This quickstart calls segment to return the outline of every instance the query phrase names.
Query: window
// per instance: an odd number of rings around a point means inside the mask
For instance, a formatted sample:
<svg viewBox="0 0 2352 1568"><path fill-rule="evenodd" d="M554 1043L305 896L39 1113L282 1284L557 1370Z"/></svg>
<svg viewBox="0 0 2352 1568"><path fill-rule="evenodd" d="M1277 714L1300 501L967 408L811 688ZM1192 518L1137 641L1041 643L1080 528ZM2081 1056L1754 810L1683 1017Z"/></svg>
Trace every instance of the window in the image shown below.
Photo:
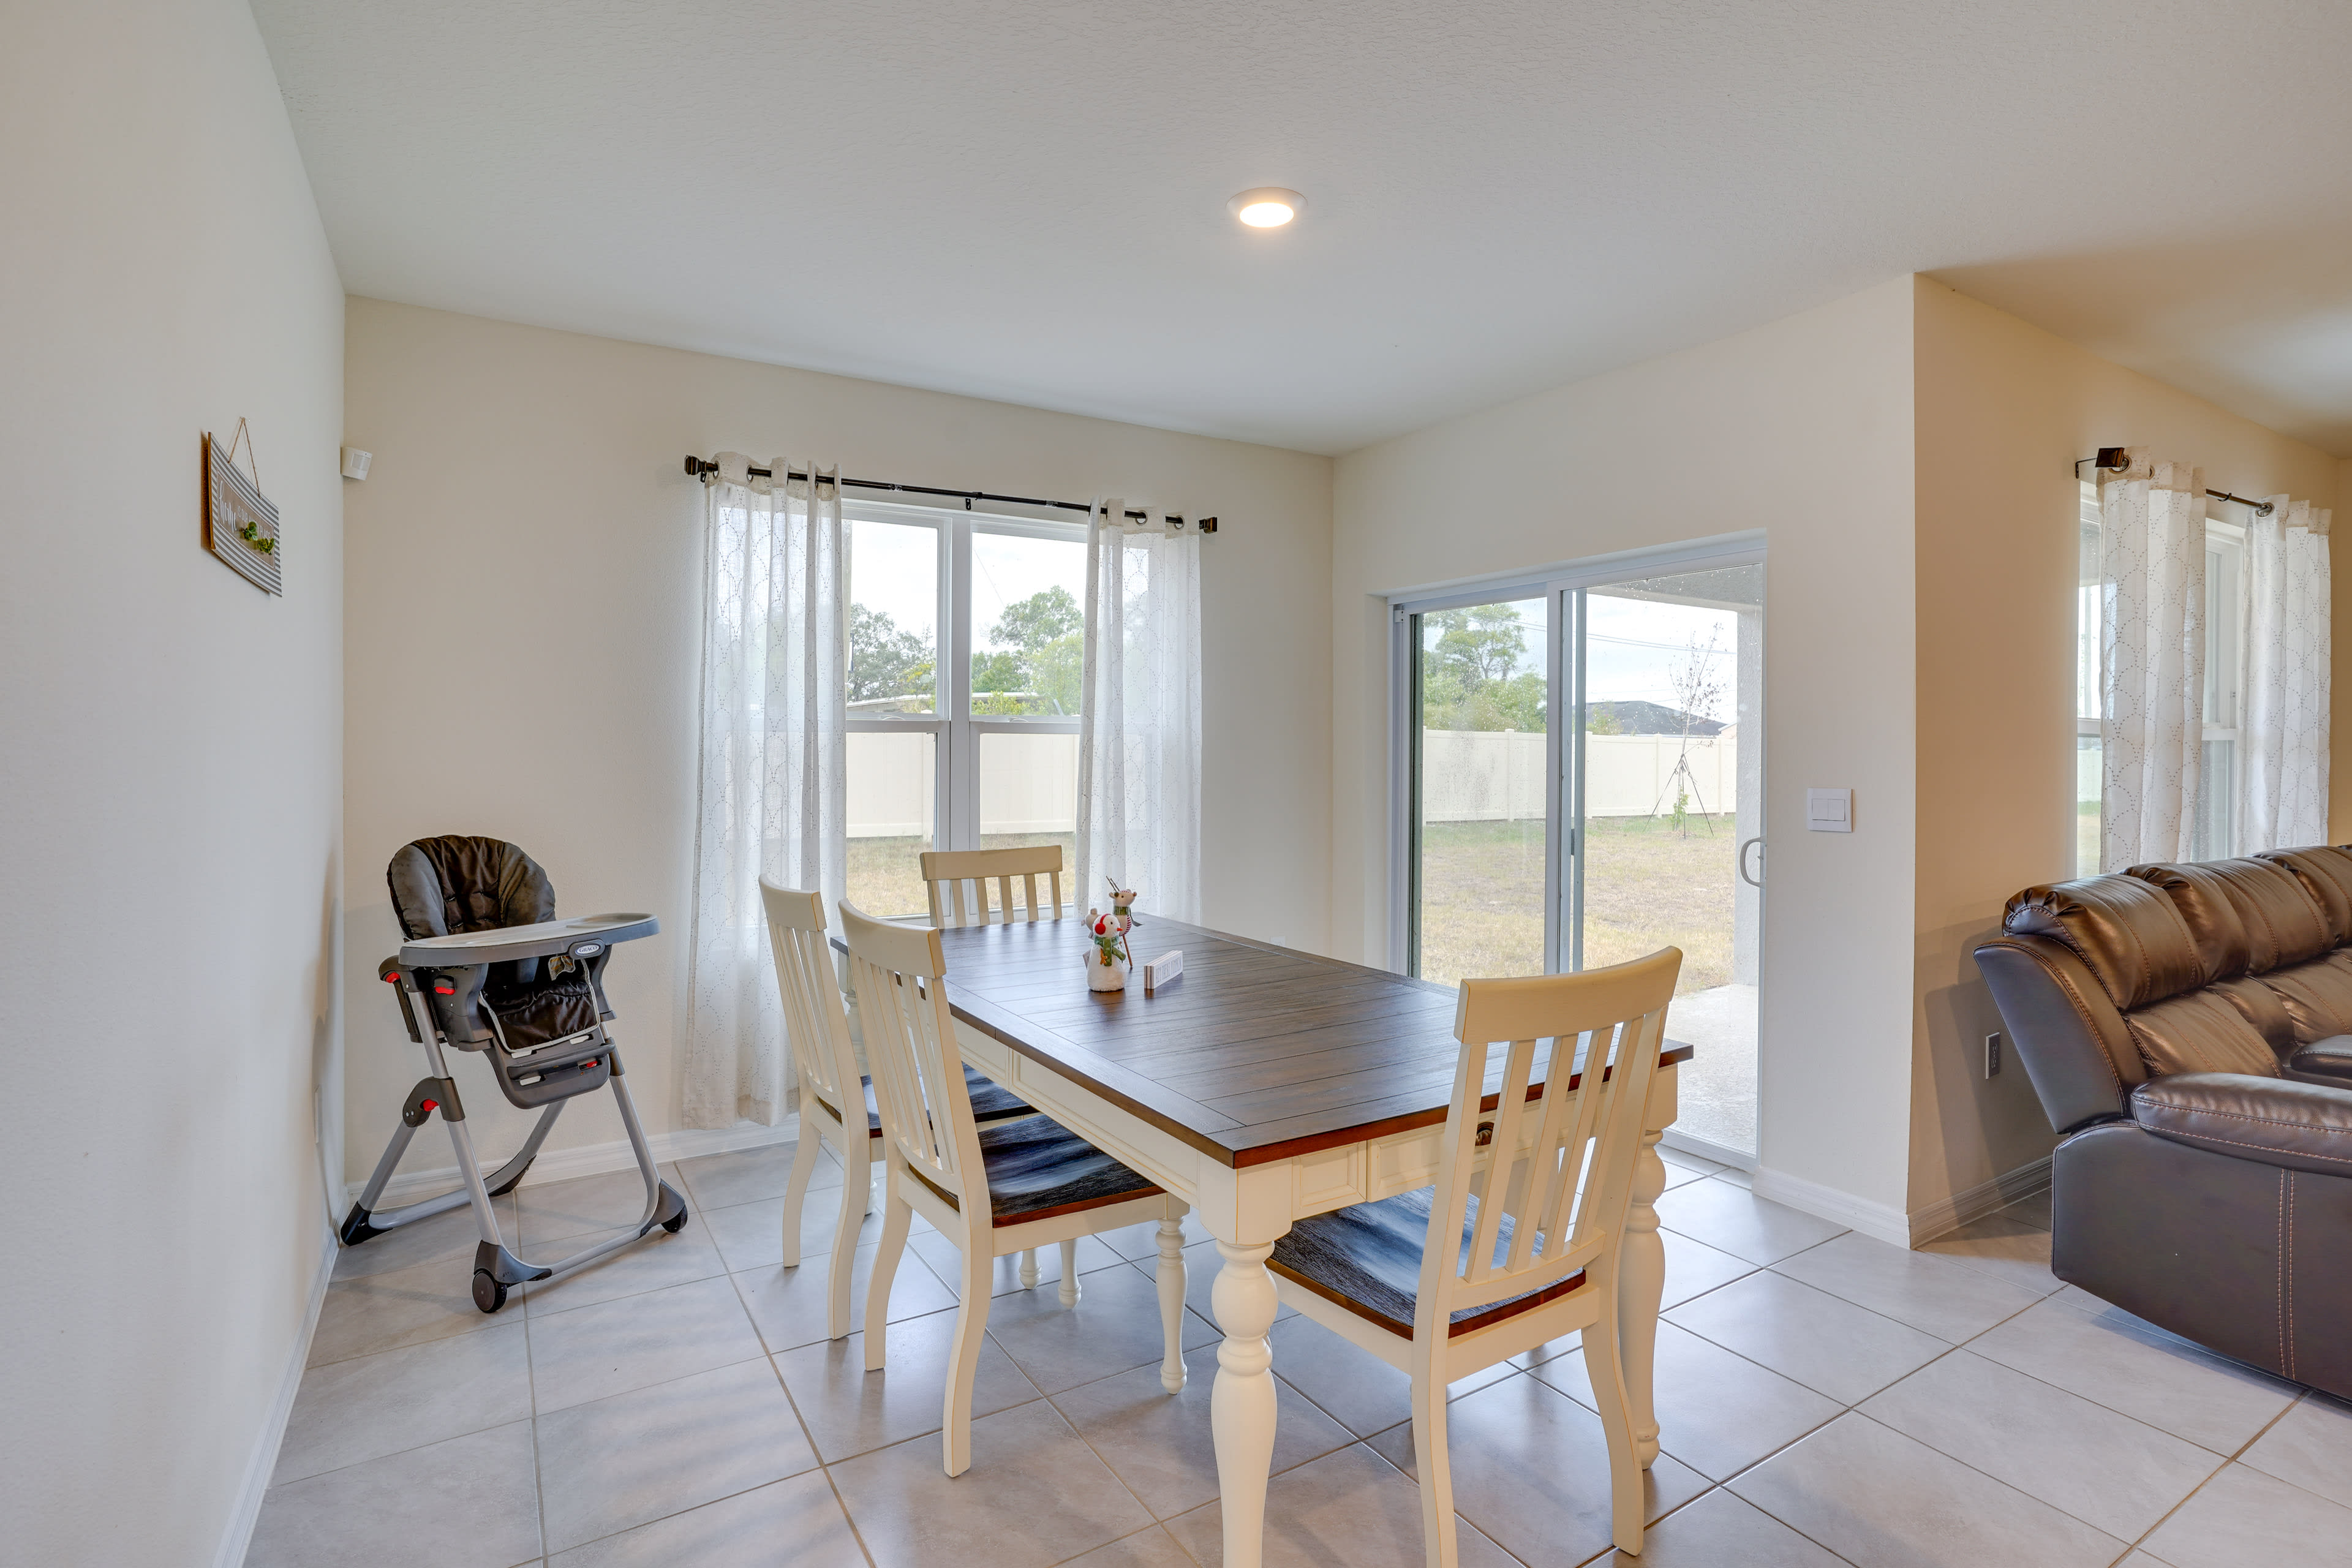
<svg viewBox="0 0 2352 1568"><path fill-rule="evenodd" d="M1082 525L857 502L844 507L848 542L847 899L877 917L924 913L919 857L923 850L1062 844L1066 864L1075 855L1078 709L1083 660L1086 534Z"/></svg>
<svg viewBox="0 0 2352 1568"><path fill-rule="evenodd" d="M2206 525L2205 686L2202 703L2203 730L2192 853L2199 859L2224 858L2235 852L2241 758L2242 628L2245 616L2244 528L2210 516ZM2103 752L2101 736L2105 600L2100 574L2101 510L2096 484L2086 480L2082 486L2078 557L2077 631L2075 644L2075 876L2093 877L2102 870Z"/></svg>

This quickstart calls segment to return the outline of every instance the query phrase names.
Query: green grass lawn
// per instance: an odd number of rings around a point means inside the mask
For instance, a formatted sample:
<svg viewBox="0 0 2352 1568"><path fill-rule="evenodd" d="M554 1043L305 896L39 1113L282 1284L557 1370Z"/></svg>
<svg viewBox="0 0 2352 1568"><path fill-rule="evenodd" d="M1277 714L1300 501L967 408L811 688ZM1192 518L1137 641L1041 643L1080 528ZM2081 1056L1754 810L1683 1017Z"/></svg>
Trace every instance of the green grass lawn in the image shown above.
<svg viewBox="0 0 2352 1568"><path fill-rule="evenodd" d="M929 903L919 873L919 854L931 846L928 837L852 838L847 843L846 900L872 916L927 915ZM1059 835L985 835L981 845L983 849L1058 844L1063 849L1062 895L1066 903L1075 903L1082 913L1089 902L1083 890L1075 888L1075 835L1067 833ZM1040 900L1051 898L1046 884L1040 883Z"/></svg>
<svg viewBox="0 0 2352 1568"><path fill-rule="evenodd" d="M1595 818L1587 826L1584 963L1589 968L1621 962L1674 944L1685 953L1678 990L1688 993L1729 982L1737 835L1730 816L1691 814L1678 831L1668 817ZM1542 966L1544 846L1541 822L1429 824L1423 837L1422 974L1443 984L1471 976L1540 973Z"/></svg>

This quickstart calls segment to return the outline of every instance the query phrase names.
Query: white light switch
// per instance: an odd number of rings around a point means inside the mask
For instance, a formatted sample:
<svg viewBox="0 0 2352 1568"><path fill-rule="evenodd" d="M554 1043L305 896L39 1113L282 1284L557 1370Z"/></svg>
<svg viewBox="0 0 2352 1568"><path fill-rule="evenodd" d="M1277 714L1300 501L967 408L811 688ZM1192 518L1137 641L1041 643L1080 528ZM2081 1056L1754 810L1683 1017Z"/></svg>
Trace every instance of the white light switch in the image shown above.
<svg viewBox="0 0 2352 1568"><path fill-rule="evenodd" d="M1853 832L1853 791L1849 788L1828 789L1810 787L1807 792L1808 826L1810 831L1845 833Z"/></svg>

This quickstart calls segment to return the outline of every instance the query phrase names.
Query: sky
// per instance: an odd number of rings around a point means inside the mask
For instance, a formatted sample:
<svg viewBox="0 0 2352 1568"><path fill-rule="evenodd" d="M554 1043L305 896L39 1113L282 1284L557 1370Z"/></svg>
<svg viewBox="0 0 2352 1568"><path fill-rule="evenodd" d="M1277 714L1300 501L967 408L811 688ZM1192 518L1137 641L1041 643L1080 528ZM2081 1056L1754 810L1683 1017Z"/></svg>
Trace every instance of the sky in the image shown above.
<svg viewBox="0 0 2352 1568"><path fill-rule="evenodd" d="M1721 681L1722 695L1714 713L1702 716L1730 723L1736 716L1737 616L1734 612L1647 600L1611 597L1597 589L1587 594L1588 638L1587 701L1643 700L1680 710L1670 676L1675 666L1687 662L1692 638L1704 647L1712 633L1719 653L1711 673ZM1546 642L1545 599L1538 598L1515 604L1526 628L1525 650L1513 674L1542 670Z"/></svg>
<svg viewBox="0 0 2352 1568"><path fill-rule="evenodd" d="M853 519L851 522L851 601L888 616L900 629L928 635L936 629L939 532L929 527ZM1059 584L1083 605L1086 553L1084 540L1051 540L974 531L972 545L973 634L976 650L994 647L988 635L1005 607Z"/></svg>

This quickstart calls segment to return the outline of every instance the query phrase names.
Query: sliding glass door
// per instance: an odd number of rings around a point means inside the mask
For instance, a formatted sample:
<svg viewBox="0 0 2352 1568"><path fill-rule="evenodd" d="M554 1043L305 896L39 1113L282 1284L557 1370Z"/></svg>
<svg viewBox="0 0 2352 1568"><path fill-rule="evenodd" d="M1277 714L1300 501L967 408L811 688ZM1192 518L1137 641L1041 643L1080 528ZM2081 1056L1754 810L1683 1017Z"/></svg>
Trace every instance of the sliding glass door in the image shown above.
<svg viewBox="0 0 2352 1568"><path fill-rule="evenodd" d="M1400 603L1396 613L1400 800L1396 966L1445 984L1465 977L1539 973L1612 964L1673 944L1685 954L1668 1034L1698 1048L1683 1075L1675 1142L1750 1163L1756 1150L1759 963L1762 904L1762 562L1754 556L1711 560L1638 577L1596 574L1507 586L1488 596Z"/></svg>

